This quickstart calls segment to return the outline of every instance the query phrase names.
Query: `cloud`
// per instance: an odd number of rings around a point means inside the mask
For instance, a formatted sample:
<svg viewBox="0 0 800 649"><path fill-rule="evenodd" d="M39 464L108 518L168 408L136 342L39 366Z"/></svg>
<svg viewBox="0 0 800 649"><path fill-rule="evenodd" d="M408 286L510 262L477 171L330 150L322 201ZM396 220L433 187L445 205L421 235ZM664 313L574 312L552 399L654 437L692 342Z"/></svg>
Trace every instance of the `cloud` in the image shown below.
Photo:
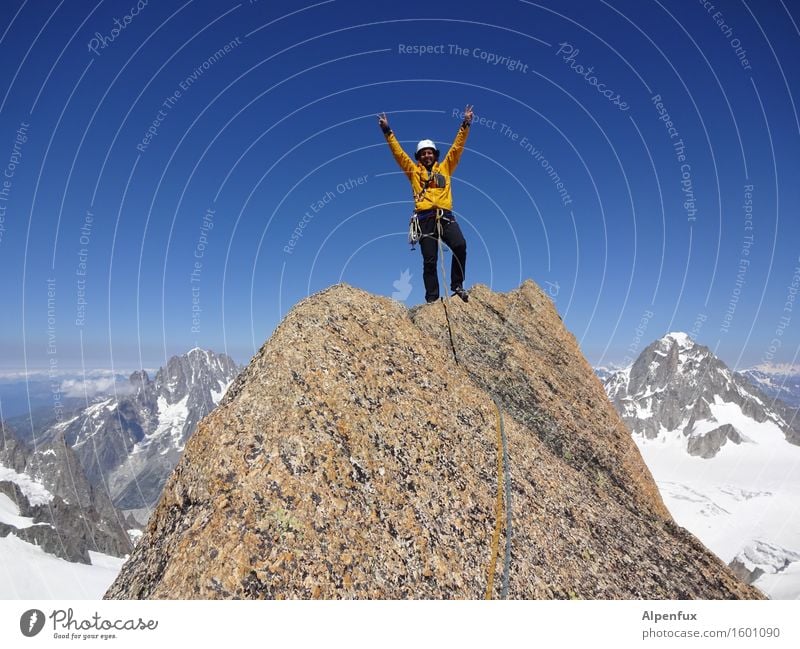
<svg viewBox="0 0 800 649"><path fill-rule="evenodd" d="M117 380L122 378L112 375L107 375L94 378L78 379L68 379L61 381L60 390L63 395L67 397L84 397L91 398L97 395L106 394L115 394L117 395L128 394L134 390L127 379Z"/></svg>

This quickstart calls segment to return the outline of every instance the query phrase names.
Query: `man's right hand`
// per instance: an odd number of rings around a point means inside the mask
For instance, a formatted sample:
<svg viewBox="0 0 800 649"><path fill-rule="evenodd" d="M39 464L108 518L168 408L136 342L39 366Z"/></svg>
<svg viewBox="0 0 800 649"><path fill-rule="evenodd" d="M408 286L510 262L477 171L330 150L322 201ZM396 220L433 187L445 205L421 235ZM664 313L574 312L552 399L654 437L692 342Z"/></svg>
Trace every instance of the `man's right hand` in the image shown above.
<svg viewBox="0 0 800 649"><path fill-rule="evenodd" d="M385 113L381 113L383 114L378 115L378 121L380 128L384 131L388 130L389 129L388 118L387 118Z"/></svg>
<svg viewBox="0 0 800 649"><path fill-rule="evenodd" d="M471 124L473 119L474 114L473 113L473 106L471 105L467 105L465 109L464 116L464 122L468 124Z"/></svg>

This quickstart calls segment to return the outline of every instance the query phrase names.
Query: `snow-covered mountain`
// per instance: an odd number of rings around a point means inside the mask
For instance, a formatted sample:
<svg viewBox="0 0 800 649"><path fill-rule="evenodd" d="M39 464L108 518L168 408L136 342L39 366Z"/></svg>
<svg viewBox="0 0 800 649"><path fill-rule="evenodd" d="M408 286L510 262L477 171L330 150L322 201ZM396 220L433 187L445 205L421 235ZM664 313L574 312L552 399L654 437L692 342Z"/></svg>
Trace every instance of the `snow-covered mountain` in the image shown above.
<svg viewBox="0 0 800 649"><path fill-rule="evenodd" d="M135 523L114 508L104 490L95 488L90 485L73 451L59 438L33 449L20 442L6 423L0 421L0 564L5 578L0 581L0 598L68 598L84 596L95 597L113 580L115 573L110 566L120 567L124 558L131 550ZM80 582L73 581L79 574Z"/></svg>
<svg viewBox="0 0 800 649"><path fill-rule="evenodd" d="M186 442L200 420L217 405L240 369L229 356L195 348L183 355L173 357L151 379L146 371L133 372L121 396L100 398L68 419L52 426L41 435L46 439L62 435L77 455L91 483L98 485L104 484L116 506L129 510L149 508L157 501L166 478L177 463Z"/></svg>
<svg viewBox="0 0 800 649"><path fill-rule="evenodd" d="M612 373L603 381L608 395L630 430L676 521L700 538L717 555L771 597L800 597L800 512L795 505L800 494L800 422L795 417L795 410L781 401L770 399L743 377L733 372L706 347L695 343L686 333L670 333L648 346L631 366Z"/></svg>
<svg viewBox="0 0 800 649"><path fill-rule="evenodd" d="M621 369L621 367L614 365L610 365L608 366L599 366L593 368L594 372L603 383L613 374Z"/></svg>
<svg viewBox="0 0 800 649"><path fill-rule="evenodd" d="M100 598L117 575L138 533L136 522L113 506L112 499L122 509L149 508L157 499L166 480L199 420L217 405L239 370L231 358L196 348L184 355L174 357L151 378L146 371L133 372L126 384L114 383L112 393L94 389L97 384L72 386L80 393L97 395L93 401L58 422L49 421L43 429L33 429L23 438L0 419L0 572L7 576L0 586L0 598L57 599Z"/></svg>
<svg viewBox="0 0 800 649"><path fill-rule="evenodd" d="M800 366L787 364L761 364L751 368L747 369L740 372L747 380L765 394L772 399L779 399L788 405L795 408L800 407Z"/></svg>

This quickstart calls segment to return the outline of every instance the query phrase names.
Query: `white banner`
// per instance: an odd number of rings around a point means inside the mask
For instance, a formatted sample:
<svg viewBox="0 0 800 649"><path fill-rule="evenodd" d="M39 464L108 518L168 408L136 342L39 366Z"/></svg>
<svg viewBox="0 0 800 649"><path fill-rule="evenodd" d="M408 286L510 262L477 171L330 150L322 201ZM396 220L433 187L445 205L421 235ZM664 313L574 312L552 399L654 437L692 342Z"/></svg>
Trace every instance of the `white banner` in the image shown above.
<svg viewBox="0 0 800 649"><path fill-rule="evenodd" d="M86 646L131 647L182 647L188 642L227 646L255 639L267 647L371 647L407 649L504 646L562 646L566 643L583 643L591 647L671 646L779 648L800 646L800 601L739 602L631 601L540 601L394 602L370 601L253 601L237 602L111 601L83 602L79 601L0 601L0 635L4 647Z"/></svg>

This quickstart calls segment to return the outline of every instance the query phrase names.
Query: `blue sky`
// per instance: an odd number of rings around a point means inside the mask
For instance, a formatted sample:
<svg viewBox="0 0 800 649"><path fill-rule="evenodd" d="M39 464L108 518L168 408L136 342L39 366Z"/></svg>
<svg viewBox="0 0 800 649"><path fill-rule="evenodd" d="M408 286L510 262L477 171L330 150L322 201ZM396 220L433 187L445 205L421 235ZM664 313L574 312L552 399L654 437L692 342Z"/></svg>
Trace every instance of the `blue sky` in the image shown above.
<svg viewBox="0 0 800 649"><path fill-rule="evenodd" d="M7 2L0 27L3 78L0 121L0 267L5 284L0 368L152 368L196 345L226 352L245 364L296 301L339 281L414 304L424 301L419 250L409 251L405 232L411 208L410 188L390 155L374 117L383 110L407 151L425 137L447 149L460 123L457 112L472 103L477 116L454 180L454 207L468 242L467 287L478 282L506 292L530 277L549 293L592 364L630 362L650 341L671 330L687 330L733 366L796 361L800 339L800 307L792 300L800 283L798 69L800 8L796 2L606 1L469 3L243 2L125 2ZM408 268L410 293L394 286Z"/></svg>

